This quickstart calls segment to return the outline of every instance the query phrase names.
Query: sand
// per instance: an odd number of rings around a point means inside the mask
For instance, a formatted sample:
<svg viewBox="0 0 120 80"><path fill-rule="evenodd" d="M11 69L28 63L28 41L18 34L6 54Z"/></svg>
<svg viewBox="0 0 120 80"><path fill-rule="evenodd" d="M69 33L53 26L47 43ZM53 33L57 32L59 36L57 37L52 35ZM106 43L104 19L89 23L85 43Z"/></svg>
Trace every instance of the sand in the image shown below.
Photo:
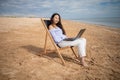
<svg viewBox="0 0 120 80"><path fill-rule="evenodd" d="M83 23L67 20L62 20L65 29L67 34L67 36L73 37L77 34L80 29L85 28L86 28L86 30L82 37L86 38L87 40L87 54L86 59L85 59L89 66L88 68L82 67L79 63L75 58L75 57L70 49L63 50L61 53L66 62L66 66L61 65L61 63L60 59L56 53L55 52L47 53L49 54L44 54L45 31L45 30L40 20L40 18L0 18L0 80L120 80L120 28L112 28L104 26L89 24ZM54 49L54 47L51 43L50 39L48 38L49 40L47 46L47 51L50 51ZM77 54L77 50L75 46L75 50Z"/></svg>

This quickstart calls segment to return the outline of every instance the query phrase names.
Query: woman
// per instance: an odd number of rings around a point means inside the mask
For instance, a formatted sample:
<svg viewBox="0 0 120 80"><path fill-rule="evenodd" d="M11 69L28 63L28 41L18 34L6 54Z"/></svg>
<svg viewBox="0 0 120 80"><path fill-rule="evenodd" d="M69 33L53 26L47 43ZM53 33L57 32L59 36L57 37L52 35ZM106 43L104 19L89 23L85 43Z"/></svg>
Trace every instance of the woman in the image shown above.
<svg viewBox="0 0 120 80"><path fill-rule="evenodd" d="M83 66L87 66L87 64L85 62L84 58L86 55L86 51L85 53L86 49L86 39L84 38L80 38L73 41L65 41L65 39L69 37L66 36L65 30L64 30L62 25L61 22L61 18L59 14L58 13L54 13L51 17L50 22L51 20L51 24L48 26L50 34L51 34L56 44L60 47L73 46L77 46L78 47L79 57L80 58L78 58Z"/></svg>

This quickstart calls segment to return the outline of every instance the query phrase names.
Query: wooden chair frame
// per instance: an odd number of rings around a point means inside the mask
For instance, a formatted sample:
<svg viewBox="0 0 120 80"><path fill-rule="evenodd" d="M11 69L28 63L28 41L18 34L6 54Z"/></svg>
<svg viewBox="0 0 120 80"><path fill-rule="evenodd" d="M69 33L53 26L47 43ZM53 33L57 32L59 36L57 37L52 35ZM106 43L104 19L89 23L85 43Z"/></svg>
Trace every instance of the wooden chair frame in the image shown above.
<svg viewBox="0 0 120 80"><path fill-rule="evenodd" d="M45 19L47 21L51 20L47 18L41 18L41 20L43 24L44 28L45 26L46 33L45 40L44 51L45 55L47 52L46 51L47 41L48 37L47 39L48 35L50 39L55 48L55 50L60 58L64 66L65 64L65 62L60 52L62 50L69 48L71 49L76 58L78 58L78 57L75 52L73 48L73 46L63 47L65 48L59 48L55 43L48 29L48 27L46 23L45 24Z"/></svg>

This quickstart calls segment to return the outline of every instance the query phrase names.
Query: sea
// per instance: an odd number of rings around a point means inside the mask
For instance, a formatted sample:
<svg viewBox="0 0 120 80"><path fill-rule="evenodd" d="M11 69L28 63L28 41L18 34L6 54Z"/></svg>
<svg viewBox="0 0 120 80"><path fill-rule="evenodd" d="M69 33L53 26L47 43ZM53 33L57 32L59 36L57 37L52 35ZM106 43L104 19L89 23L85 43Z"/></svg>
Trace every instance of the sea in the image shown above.
<svg viewBox="0 0 120 80"><path fill-rule="evenodd" d="M107 18L87 18L75 19L72 21L77 21L85 23L93 24L106 26L111 27L120 28L120 17L109 17Z"/></svg>

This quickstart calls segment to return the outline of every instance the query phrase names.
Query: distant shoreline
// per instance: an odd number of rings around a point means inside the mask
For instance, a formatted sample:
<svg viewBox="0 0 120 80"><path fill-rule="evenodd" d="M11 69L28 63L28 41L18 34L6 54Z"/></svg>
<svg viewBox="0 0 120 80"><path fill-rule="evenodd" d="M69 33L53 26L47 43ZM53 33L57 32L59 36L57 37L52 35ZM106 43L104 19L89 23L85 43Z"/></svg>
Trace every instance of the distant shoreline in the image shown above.
<svg viewBox="0 0 120 80"><path fill-rule="evenodd" d="M99 25L111 27L120 28L120 17L112 17L110 18L91 18L79 19L75 19L72 21L76 21L85 23Z"/></svg>
<svg viewBox="0 0 120 80"><path fill-rule="evenodd" d="M31 16L25 17L27 16L0 16L0 18L41 18L39 17Z"/></svg>
<svg viewBox="0 0 120 80"><path fill-rule="evenodd" d="M111 28L120 29L120 27L110 26L112 25L99 24L92 22L92 23L87 21L77 20L79 19L74 20L70 19L65 19L63 20L68 20L78 22L86 24L94 25L102 27L100 26L104 27L108 27ZM0 18L40 18L42 17L37 17L31 16L27 17L19 16L0 16Z"/></svg>

